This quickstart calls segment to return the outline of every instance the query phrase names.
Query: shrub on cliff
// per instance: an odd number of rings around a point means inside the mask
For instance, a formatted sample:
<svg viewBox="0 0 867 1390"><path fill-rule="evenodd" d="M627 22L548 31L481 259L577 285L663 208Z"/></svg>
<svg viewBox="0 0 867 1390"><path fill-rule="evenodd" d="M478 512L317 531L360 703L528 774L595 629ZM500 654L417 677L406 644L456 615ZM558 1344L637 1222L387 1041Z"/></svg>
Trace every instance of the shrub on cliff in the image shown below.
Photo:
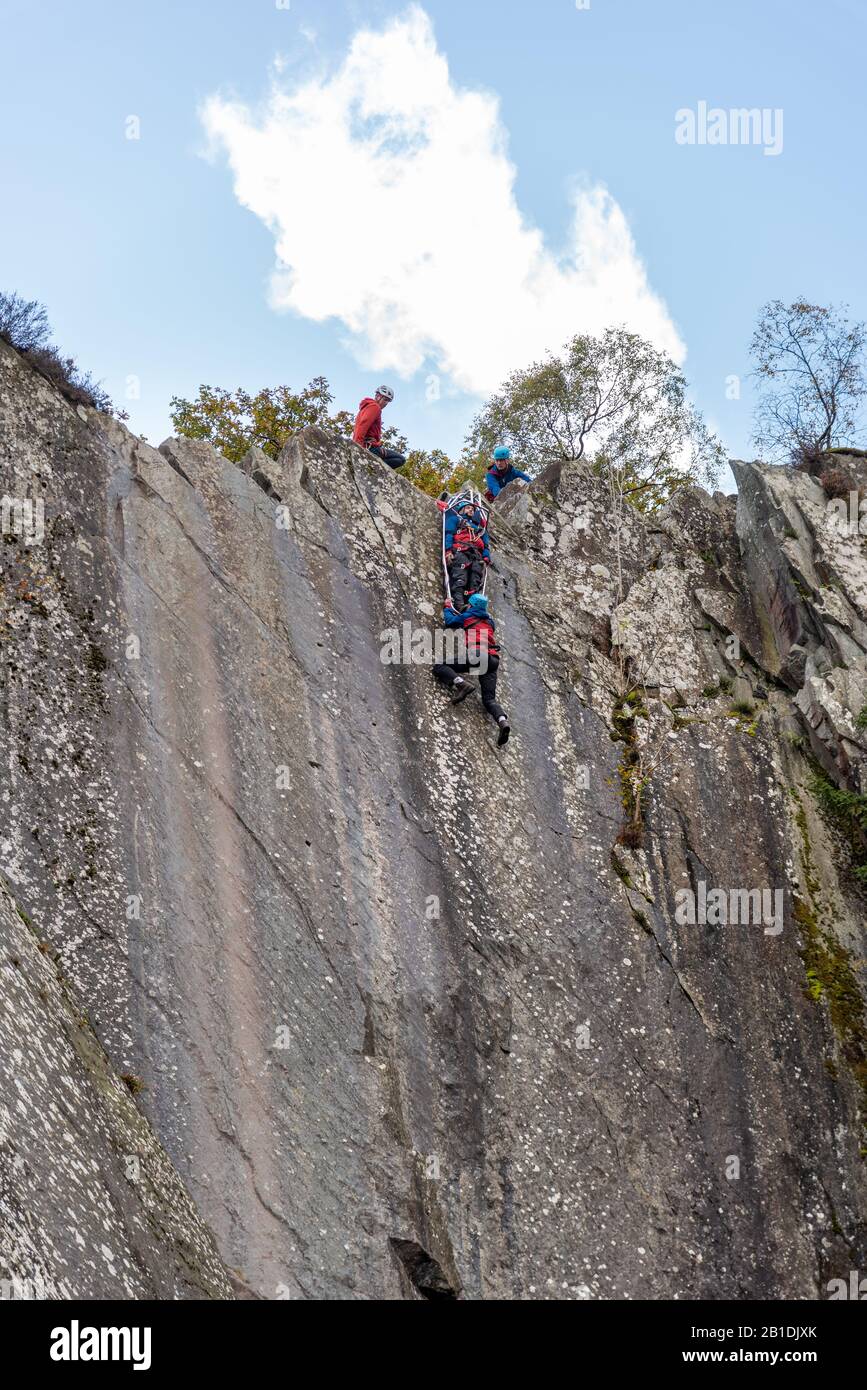
<svg viewBox="0 0 867 1390"><path fill-rule="evenodd" d="M832 499L837 498L848 501L851 491L858 491L856 483L851 473L842 467L830 465L824 468L821 472L818 479L827 497Z"/></svg>
<svg viewBox="0 0 867 1390"><path fill-rule="evenodd" d="M81 370L72 357L63 355L50 340L51 331L45 307L37 301L27 301L17 294L0 292L0 337L28 360L33 367L59 390L67 400L125 419L125 412L116 411L109 396L90 374Z"/></svg>

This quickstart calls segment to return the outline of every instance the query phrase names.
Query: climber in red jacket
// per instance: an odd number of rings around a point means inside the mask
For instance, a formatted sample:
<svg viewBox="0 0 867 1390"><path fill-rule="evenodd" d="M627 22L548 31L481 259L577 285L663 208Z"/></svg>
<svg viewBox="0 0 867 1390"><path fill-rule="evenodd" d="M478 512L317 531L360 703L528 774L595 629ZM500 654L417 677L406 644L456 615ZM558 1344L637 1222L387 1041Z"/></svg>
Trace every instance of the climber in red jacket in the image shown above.
<svg viewBox="0 0 867 1390"><path fill-rule="evenodd" d="M394 398L394 393L389 386L383 385L378 388L373 398L364 398L361 402L352 437L354 443L373 453L392 469L397 469L403 466L406 460L403 454L382 445L382 411Z"/></svg>
<svg viewBox="0 0 867 1390"><path fill-rule="evenodd" d="M502 747L508 742L511 731L509 720L503 708L496 700L498 674L501 656L495 634L496 624L488 609L488 598L479 592L470 596L465 612L459 612L450 601L444 605L444 628L460 628L466 635L465 656L451 664L439 663L432 666L432 676L452 690L452 703L458 704L479 689L485 710L498 726L498 746ZM480 675L479 685L466 677L472 673Z"/></svg>

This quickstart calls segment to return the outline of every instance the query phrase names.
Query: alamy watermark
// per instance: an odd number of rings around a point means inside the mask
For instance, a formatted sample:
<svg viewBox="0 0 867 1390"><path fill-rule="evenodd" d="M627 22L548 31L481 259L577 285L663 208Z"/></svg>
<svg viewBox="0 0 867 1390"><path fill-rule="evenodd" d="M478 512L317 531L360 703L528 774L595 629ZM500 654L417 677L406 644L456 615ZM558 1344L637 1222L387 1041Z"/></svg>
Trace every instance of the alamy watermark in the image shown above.
<svg viewBox="0 0 867 1390"><path fill-rule="evenodd" d="M847 498L834 498L828 501L827 508L831 525L841 534L855 537L860 536L867 536L867 495L861 497L858 490L851 489Z"/></svg>
<svg viewBox="0 0 867 1390"><path fill-rule="evenodd" d="M426 666L441 665L471 667L473 674L484 675L489 667L488 652L486 647L473 641L462 628L449 629L437 628L432 632L427 628L414 628L409 621L404 621L400 628L387 628L380 633L380 660L383 665L413 665Z"/></svg>
<svg viewBox="0 0 867 1390"><path fill-rule="evenodd" d="M14 498L4 495L0 501L0 533L17 535L22 538L28 546L41 544L44 537L44 503L43 499Z"/></svg>
<svg viewBox="0 0 867 1390"><path fill-rule="evenodd" d="M784 890L765 888L710 888L701 880L695 889L678 889L675 893L675 920L678 925L705 925L714 926L737 925L763 925L765 935L776 936L782 932L784 923Z"/></svg>
<svg viewBox="0 0 867 1390"><path fill-rule="evenodd" d="M783 151L783 108L726 108L709 107L706 101L700 100L695 108L680 108L675 114L675 141L683 145L747 145L762 146L764 155L777 156Z"/></svg>
<svg viewBox="0 0 867 1390"><path fill-rule="evenodd" d="M829 1296L829 1301L841 1300L858 1301L867 1301L867 1278L860 1278L860 1271L854 1270L849 1272L848 1282L842 1278L831 1279L826 1285Z"/></svg>
<svg viewBox="0 0 867 1390"><path fill-rule="evenodd" d="M97 1361L104 1362L131 1362L134 1371L150 1369L151 1363L151 1347L152 1331L150 1327L82 1326L76 1318L67 1326L56 1326L51 1333L50 1359L57 1362Z"/></svg>

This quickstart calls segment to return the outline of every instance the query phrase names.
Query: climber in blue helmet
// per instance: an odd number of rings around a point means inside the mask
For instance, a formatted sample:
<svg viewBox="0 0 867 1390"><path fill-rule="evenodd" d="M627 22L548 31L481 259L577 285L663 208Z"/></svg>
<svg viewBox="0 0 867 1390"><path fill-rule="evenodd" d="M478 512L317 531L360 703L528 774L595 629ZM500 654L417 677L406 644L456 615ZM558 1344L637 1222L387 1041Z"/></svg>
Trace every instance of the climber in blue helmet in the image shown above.
<svg viewBox="0 0 867 1390"><path fill-rule="evenodd" d="M438 663L432 667L434 677L452 689L452 702L458 704L477 690L475 682L466 678L470 673L479 674L479 687L484 708L498 726L498 746L503 746L508 741L511 730L507 715L496 699L497 679L500 662L500 654L495 635L495 623L488 610L488 599L483 593L473 593L468 600L466 609L461 613L450 603L444 604L444 624L446 628L461 628L465 634L466 646L462 658L450 664Z"/></svg>
<svg viewBox="0 0 867 1390"><path fill-rule="evenodd" d="M511 453L509 448L505 446L499 446L494 450L492 465L486 475L486 497L488 501L493 501L502 489L517 478L530 483L529 475L515 468L511 461Z"/></svg>

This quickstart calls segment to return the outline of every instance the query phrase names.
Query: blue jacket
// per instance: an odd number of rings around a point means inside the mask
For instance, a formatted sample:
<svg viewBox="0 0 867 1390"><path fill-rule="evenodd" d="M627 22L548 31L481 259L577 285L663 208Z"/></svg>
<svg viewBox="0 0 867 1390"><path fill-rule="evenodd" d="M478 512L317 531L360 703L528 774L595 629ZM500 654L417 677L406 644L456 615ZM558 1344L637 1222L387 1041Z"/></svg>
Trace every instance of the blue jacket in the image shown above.
<svg viewBox="0 0 867 1390"><path fill-rule="evenodd" d="M446 551L454 549L456 537L462 532L466 533L462 544L473 544L471 537L475 539L484 558L490 559L488 538L483 516L477 508L472 519L460 516L454 510L450 509L445 512L444 542Z"/></svg>
<svg viewBox="0 0 867 1390"><path fill-rule="evenodd" d="M528 474L516 469L510 462L504 471L500 471L495 465L486 473L486 485L493 498L509 483L517 479L523 480L529 483L531 480Z"/></svg>

